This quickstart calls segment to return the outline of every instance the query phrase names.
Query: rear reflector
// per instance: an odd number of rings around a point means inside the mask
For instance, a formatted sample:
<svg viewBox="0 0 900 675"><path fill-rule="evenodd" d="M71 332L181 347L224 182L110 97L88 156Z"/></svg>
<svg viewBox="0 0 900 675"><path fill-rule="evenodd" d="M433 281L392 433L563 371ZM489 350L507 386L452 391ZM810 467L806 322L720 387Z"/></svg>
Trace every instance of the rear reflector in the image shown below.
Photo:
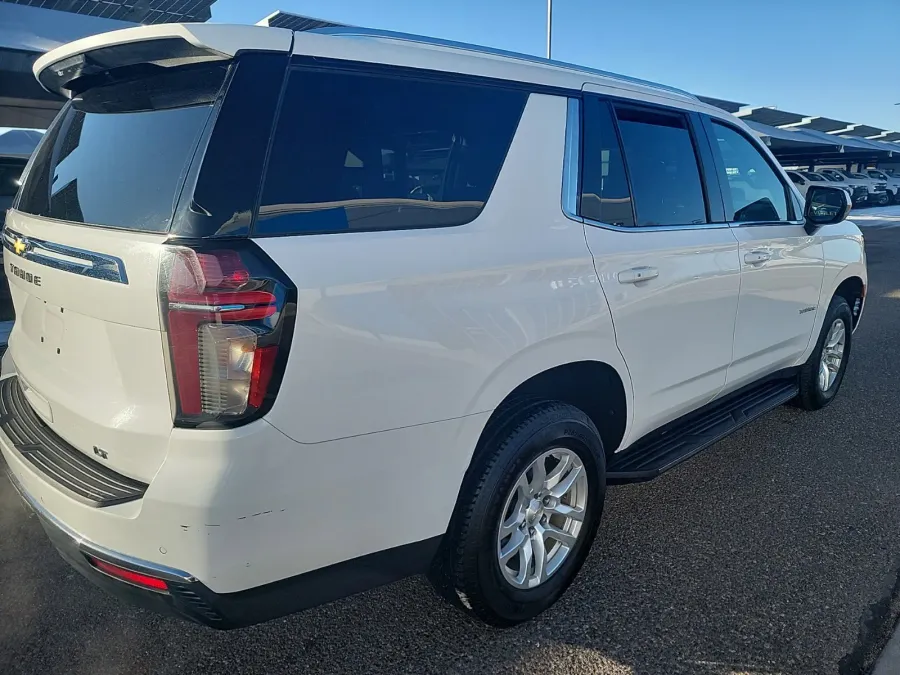
<svg viewBox="0 0 900 675"><path fill-rule="evenodd" d="M167 592L168 588L166 581L129 570L93 557L87 556L90 563L98 570L108 575L123 581L148 589Z"/></svg>

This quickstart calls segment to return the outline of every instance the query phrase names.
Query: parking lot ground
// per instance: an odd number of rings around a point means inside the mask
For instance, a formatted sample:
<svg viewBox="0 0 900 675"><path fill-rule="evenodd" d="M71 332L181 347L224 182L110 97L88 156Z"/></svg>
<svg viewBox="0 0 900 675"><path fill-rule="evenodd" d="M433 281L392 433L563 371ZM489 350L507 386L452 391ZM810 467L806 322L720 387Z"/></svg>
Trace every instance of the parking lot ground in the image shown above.
<svg viewBox="0 0 900 675"><path fill-rule="evenodd" d="M652 483L611 488L598 539L579 578L556 606L533 622L503 632L476 623L439 601L424 580L415 578L256 627L224 634L128 607L94 589L60 559L8 483L0 480L0 671L4 673L466 673L703 673L707 674L856 673L869 669L889 636L898 611L896 593L900 562L900 442L897 435L900 393L900 228L875 226L881 221L864 220L871 281L862 325L854 337L852 357L841 394L830 408L813 414L783 406Z"/></svg>

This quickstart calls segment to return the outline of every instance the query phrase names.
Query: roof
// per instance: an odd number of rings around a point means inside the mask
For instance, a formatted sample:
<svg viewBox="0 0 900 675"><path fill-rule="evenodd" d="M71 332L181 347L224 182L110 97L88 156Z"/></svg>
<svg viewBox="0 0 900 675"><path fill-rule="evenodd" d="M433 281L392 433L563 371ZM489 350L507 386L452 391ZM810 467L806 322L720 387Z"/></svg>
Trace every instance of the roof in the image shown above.
<svg viewBox="0 0 900 675"><path fill-rule="evenodd" d="M66 12L49 11L36 7L11 4L4 0L0 0L0 50L14 50L39 54L77 39L102 32L129 27L135 24L111 19L83 16Z"/></svg>
<svg viewBox="0 0 900 675"><path fill-rule="evenodd" d="M256 24L272 27L284 28L296 31L306 31L320 28L339 27L345 27L345 24L330 21L286 12L279 10L276 11L262 19Z"/></svg>
<svg viewBox="0 0 900 675"><path fill-rule="evenodd" d="M746 103L733 101L711 97L698 95L697 98L703 102L719 108L731 113L735 113L749 104Z"/></svg>
<svg viewBox="0 0 900 675"><path fill-rule="evenodd" d="M747 107L739 110L735 114L746 122L751 121L773 126L779 126L799 122L803 120L803 115L786 111L773 107Z"/></svg>
<svg viewBox="0 0 900 675"><path fill-rule="evenodd" d="M429 48L434 52L445 54L452 52L459 56L489 57L486 61L503 61L509 65L531 67L531 73L536 75L539 68L543 75L532 80L525 75L527 68L516 68L521 75L497 75L501 79L536 81L545 80L549 71L563 72L583 78L590 78L598 84L610 84L619 88L634 90L645 89L699 104L699 99L689 92L673 87L637 78L537 56L454 41L392 31L354 27L334 27L316 29L297 34L295 41L295 53L299 45L313 46L320 37L334 37L368 41L367 47L378 49L377 43L389 43L409 49ZM345 52L348 45L336 42L332 45L340 45ZM438 68L449 71L456 69L451 67ZM565 86L574 86L571 81Z"/></svg>
<svg viewBox="0 0 900 675"><path fill-rule="evenodd" d="M0 0L2 2L96 17L145 24L181 22L205 22L211 18L211 5L217 0Z"/></svg>
<svg viewBox="0 0 900 675"><path fill-rule="evenodd" d="M842 135L858 137L864 138L880 134L885 131L883 129L863 124L851 124L849 129L841 134Z"/></svg>

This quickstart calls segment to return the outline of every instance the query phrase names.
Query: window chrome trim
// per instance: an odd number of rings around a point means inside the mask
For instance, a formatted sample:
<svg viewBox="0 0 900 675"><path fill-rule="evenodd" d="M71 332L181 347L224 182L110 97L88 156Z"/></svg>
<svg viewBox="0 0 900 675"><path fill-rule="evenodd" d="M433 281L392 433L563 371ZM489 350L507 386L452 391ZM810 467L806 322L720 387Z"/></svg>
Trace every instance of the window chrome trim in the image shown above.
<svg viewBox="0 0 900 675"><path fill-rule="evenodd" d="M732 228L754 227L771 226L805 226L805 220L801 220L799 221L751 221L747 222L739 221L732 221L726 224Z"/></svg>
<svg viewBox="0 0 900 675"><path fill-rule="evenodd" d="M584 224L603 229L624 232L658 232L669 231L694 230L730 229L731 225L728 223L707 223L675 225L639 226L620 226L603 223L586 218L578 218Z"/></svg>
<svg viewBox="0 0 900 675"><path fill-rule="evenodd" d="M22 235L4 227L2 238L4 248L18 257L55 269L101 280L128 285L128 279L123 260L114 256L68 246Z"/></svg>
<svg viewBox="0 0 900 675"><path fill-rule="evenodd" d="M562 187L562 211L569 218L583 223L582 218L577 214L580 160L580 117L581 103L580 99L569 97L567 101L567 110L565 136L565 146L563 162Z"/></svg>

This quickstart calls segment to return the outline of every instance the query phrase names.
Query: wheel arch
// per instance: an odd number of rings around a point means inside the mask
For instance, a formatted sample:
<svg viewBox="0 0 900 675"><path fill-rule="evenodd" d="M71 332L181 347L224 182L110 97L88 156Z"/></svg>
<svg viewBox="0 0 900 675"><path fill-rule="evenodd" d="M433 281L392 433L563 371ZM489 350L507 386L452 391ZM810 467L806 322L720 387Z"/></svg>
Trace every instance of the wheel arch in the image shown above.
<svg viewBox="0 0 900 675"><path fill-rule="evenodd" d="M855 330L862 312L862 308L865 296L866 284L860 276L853 275L845 278L839 283L831 297L843 297L847 302L851 309L853 327Z"/></svg>
<svg viewBox="0 0 900 675"><path fill-rule="evenodd" d="M585 338L566 336L537 345L520 353L496 369L475 397L469 407L472 412L493 411L481 432L482 438L499 411L515 398L544 398L563 401L581 409L592 419L600 432L607 454L616 451L631 425L633 392L631 380L623 358L615 344L607 344L595 334ZM611 408L615 411L614 415L602 412Z"/></svg>

